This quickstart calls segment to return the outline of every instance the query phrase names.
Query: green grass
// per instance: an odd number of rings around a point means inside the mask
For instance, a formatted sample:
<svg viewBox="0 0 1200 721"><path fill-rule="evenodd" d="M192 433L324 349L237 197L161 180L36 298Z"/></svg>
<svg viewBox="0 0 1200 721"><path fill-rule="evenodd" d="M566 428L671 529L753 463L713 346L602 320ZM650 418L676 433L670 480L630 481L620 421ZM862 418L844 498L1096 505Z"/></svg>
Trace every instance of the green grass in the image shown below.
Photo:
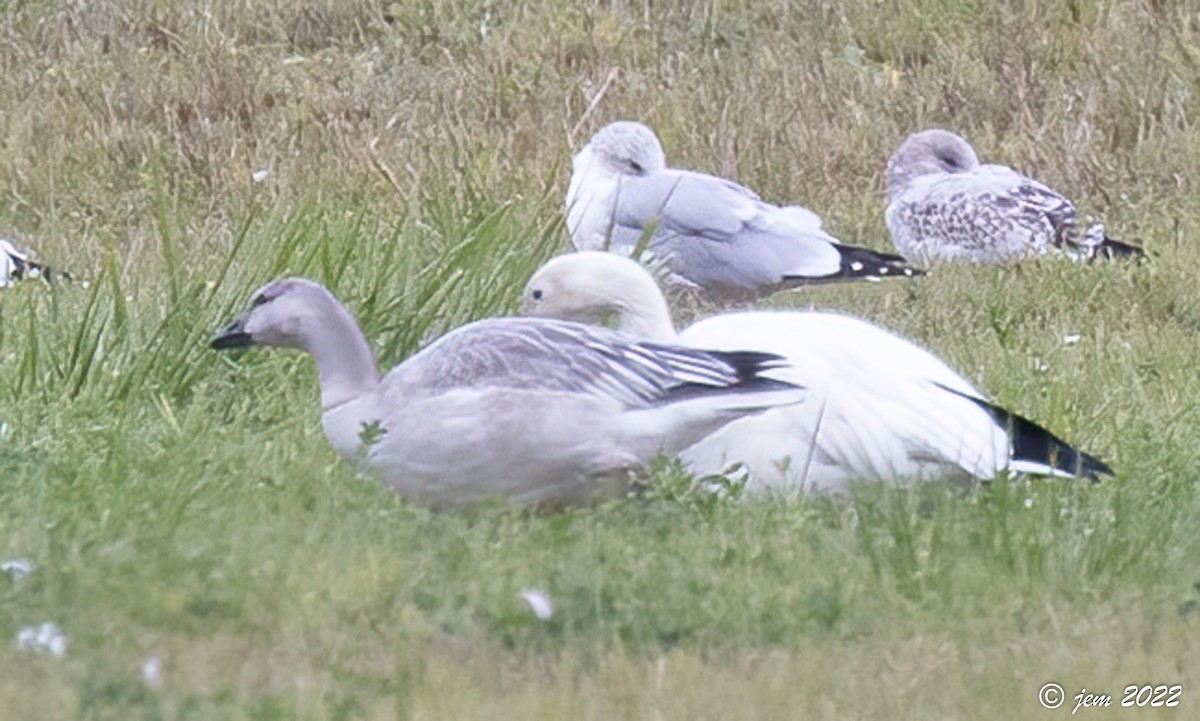
<svg viewBox="0 0 1200 721"><path fill-rule="evenodd" d="M21 285L0 295L0 559L28 556L38 568L21 581L0 574L0 719L753 718L1059 718L1036 703L1042 683L1113 694L1134 683L1183 683L1180 709L1143 711L1154 718L1193 718L1200 689L1200 523L1200 375L1196 371L1200 205L1200 20L1188 5L1161 2L888 0L566 4L560 0L299 3L189 2L0 3L0 228L87 282ZM797 498L771 503L714 495L670 467L661 470L646 497L552 515L531 515L496 505L440 516L412 507L335 456L321 434L312 362L291 353L212 354L205 340L261 282L292 273L326 282L358 316L386 368L435 335L469 320L513 311L531 271L567 244L559 211L574 149L608 120L639 118L659 130L672 163L737 177L773 201L806 203L843 239L885 250L882 165L908 131L939 124L971 138L982 158L1014 165L1069 193L1119 237L1144 239L1149 262L1085 267L1049 260L1012 268L946 268L918 281L821 288L772 298L769 306L835 309L868 317L926 345L1006 405L1111 462L1118 477L1097 486L1047 479L972 488L861 488L851 499ZM17 630L50 619L71 639L63 659L17 650ZM546 590L557 612L542 623L517 596L528 587ZM139 669L152 656L163 659L162 687L147 686ZM1080 710L1091 718L1141 718L1133 709Z"/></svg>

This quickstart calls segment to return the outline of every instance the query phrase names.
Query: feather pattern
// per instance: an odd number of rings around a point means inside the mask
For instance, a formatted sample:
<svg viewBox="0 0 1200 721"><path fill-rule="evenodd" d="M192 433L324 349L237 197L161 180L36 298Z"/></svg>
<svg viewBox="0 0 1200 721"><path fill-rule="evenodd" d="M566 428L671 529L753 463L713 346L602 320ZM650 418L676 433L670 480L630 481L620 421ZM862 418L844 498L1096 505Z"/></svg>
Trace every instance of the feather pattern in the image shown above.
<svg viewBox="0 0 1200 721"><path fill-rule="evenodd" d="M638 341L603 329L567 322L544 320L534 323L512 318L480 321L460 328L430 345L408 363L400 365L383 379L384 387L398 386L409 392L434 393L453 388L483 388L532 389L601 395L619 400L625 408L646 408L671 399L673 390L686 386L701 386L716 391L745 385L781 363L778 357L764 353L719 353Z"/></svg>
<svg viewBox="0 0 1200 721"><path fill-rule="evenodd" d="M888 163L889 201L885 218L895 246L904 257L923 266L945 261L980 263L1007 263L1042 255L1057 249L1079 259L1141 255L1141 249L1107 237L1102 224L1094 223L1081 230L1074 204L1060 193L1006 166L980 164L971 146L959 136L940 130L928 130L908 137Z"/></svg>

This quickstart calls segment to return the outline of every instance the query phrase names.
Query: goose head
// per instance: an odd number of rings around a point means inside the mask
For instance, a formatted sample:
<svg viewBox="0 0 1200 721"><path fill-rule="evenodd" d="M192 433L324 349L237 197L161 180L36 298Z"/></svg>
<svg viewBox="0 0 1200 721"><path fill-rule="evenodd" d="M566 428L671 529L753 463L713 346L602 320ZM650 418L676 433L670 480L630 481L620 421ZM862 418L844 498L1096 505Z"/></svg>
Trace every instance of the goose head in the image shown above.
<svg viewBox="0 0 1200 721"><path fill-rule="evenodd" d="M268 283L254 292L246 308L232 321L220 329L209 342L213 349L226 349L254 345L296 349L311 352L322 339L338 335L348 329L357 329L357 323L351 313L325 288L316 282L299 278L288 278Z"/></svg>
<svg viewBox="0 0 1200 721"><path fill-rule="evenodd" d="M556 257L539 269L527 284L522 304L522 315L558 319L612 327L644 339L669 340L675 336L665 298L651 275L635 261L626 257L604 252L586 251Z"/></svg>

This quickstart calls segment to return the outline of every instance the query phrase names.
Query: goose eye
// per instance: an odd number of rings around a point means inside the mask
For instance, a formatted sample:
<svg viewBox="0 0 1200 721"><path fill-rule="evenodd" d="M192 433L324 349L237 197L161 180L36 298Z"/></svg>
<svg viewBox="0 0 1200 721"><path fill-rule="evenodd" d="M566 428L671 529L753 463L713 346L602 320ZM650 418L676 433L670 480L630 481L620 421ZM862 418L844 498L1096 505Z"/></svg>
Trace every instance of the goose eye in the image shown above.
<svg viewBox="0 0 1200 721"><path fill-rule="evenodd" d="M264 294L260 294L252 300L251 307L254 308L261 306L267 303L270 299Z"/></svg>
<svg viewBox="0 0 1200 721"><path fill-rule="evenodd" d="M533 300L541 300L543 296L543 291L540 289L536 289L531 292L531 296Z"/></svg>
<svg viewBox="0 0 1200 721"><path fill-rule="evenodd" d="M645 171L642 165L636 161L630 159L629 165L633 172L640 175Z"/></svg>

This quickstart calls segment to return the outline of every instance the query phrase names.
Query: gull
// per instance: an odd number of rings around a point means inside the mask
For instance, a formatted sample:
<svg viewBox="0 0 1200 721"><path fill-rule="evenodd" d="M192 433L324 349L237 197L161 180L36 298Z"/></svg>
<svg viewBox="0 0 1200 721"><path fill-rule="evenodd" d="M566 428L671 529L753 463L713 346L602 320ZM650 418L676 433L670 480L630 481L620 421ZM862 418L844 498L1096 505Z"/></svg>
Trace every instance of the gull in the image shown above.
<svg viewBox="0 0 1200 721"><path fill-rule="evenodd" d="M567 227L577 250L605 250L630 257L645 247L647 261L666 270L671 285L699 289L716 296L754 296L809 283L917 275L899 256L841 244L823 229L820 217L800 206L779 207L766 202L749 189L729 180L696 172L668 168L660 141L652 130L641 123L622 121L605 126L573 158L573 172L566 200Z"/></svg>
<svg viewBox="0 0 1200 721"><path fill-rule="evenodd" d="M10 240L0 238L0 288L6 287L25 278L36 278L41 277L48 281L52 281L55 276L70 280L71 276L65 273L54 271L41 263L31 259L29 253L19 247Z"/></svg>
<svg viewBox="0 0 1200 721"><path fill-rule="evenodd" d="M634 261L600 251L562 255L543 266L528 283L522 309L525 315L593 323L605 319L633 336L700 347L749 349L786 358L787 363L777 378L806 388L806 402L777 408L727 424L679 455L697 475L719 474L740 463L749 472L751 489L844 492L857 480L894 484L904 479L989 480L1007 472L1093 478L1112 473L1105 463L1066 444L1046 429L995 404L940 359L918 345L877 326L852 317L824 312L739 312L706 318L676 335L664 296L650 275Z"/></svg>
<svg viewBox="0 0 1200 721"><path fill-rule="evenodd" d="M889 197L885 219L896 248L908 260L926 266L945 261L991 264L1007 263L1043 255L1058 248L1075 258L1084 259L1142 256L1142 249L1107 237L1102 223L1093 223L1081 232L1073 203L1050 188L1004 165L981 164L969 143L961 137L945 130L931 129L908 136L886 165Z"/></svg>
<svg viewBox="0 0 1200 721"><path fill-rule="evenodd" d="M215 335L210 344L215 350L254 345L300 349L314 357L320 379L323 429L333 448L344 457L363 460L404 497L422 505L443 509L499 496L518 504L559 506L598 501L654 456L683 449L727 422L778 404L800 402L803 391L769 376L780 360L766 353L713 352L640 341L606 330L563 321L506 318L478 321L448 333L380 378L372 352L352 314L319 284L294 277L270 283L257 290L245 311Z"/></svg>

